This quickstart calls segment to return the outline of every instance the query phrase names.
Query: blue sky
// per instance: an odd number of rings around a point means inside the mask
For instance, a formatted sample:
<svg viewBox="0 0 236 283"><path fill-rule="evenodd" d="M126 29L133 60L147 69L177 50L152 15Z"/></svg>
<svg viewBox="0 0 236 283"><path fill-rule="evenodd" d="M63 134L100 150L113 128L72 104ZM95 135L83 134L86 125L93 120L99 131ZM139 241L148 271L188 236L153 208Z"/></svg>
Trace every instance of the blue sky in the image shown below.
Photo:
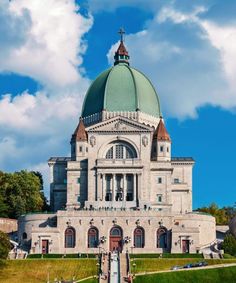
<svg viewBox="0 0 236 283"><path fill-rule="evenodd" d="M131 65L148 75L157 89L165 122L173 142L172 149L172 156L192 156L196 162L193 174L193 200L194 208L215 202L219 205L233 205L236 200L235 174L236 146L236 18L236 3L232 0L191 1L187 0L172 1L144 0L85 0L81 1L67 0L11 0L1 0L0 6L0 170L11 171L24 169L41 171L45 179L46 189L48 193L48 174L47 159L51 156L60 156L69 155L70 150L69 145L70 137L78 121L84 95L92 80L102 71L110 66L119 37L117 31L122 25L126 30L125 42L131 57Z"/></svg>

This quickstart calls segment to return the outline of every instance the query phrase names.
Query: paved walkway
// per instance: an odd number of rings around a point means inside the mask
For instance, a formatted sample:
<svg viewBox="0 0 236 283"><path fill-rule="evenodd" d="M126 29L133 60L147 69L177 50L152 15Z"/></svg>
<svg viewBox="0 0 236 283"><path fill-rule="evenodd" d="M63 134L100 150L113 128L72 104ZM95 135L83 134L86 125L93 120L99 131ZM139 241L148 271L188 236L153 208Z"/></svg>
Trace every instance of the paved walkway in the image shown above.
<svg viewBox="0 0 236 283"><path fill-rule="evenodd" d="M110 259L111 257L110 261L111 259L110 266L110 283L120 283L120 279L119 266L119 258L118 253L114 252L110 254L112 255L111 256Z"/></svg>
<svg viewBox="0 0 236 283"><path fill-rule="evenodd" d="M128 282L123 279L127 277L127 264L126 255L127 254L123 253L121 254L120 255L120 282L123 283Z"/></svg>

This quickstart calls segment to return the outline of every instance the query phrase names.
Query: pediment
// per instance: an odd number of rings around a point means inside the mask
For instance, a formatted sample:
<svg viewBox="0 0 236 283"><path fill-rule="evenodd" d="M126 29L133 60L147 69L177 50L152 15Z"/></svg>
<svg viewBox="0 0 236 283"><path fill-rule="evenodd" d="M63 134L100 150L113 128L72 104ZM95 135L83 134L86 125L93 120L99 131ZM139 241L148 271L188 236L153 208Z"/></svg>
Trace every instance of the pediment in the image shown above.
<svg viewBox="0 0 236 283"><path fill-rule="evenodd" d="M115 132L124 133L131 132L129 133L136 132L148 132L152 131L152 128L138 122L122 117L117 117L110 119L91 126L86 129L89 132L104 132L102 133L109 132Z"/></svg>

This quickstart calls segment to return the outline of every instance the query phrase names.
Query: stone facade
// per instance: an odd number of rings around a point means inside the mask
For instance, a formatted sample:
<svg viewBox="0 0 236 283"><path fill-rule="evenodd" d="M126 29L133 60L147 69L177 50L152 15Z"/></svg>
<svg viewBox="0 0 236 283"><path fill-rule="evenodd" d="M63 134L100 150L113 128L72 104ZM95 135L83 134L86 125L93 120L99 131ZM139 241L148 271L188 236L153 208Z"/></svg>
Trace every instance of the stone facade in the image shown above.
<svg viewBox="0 0 236 283"><path fill-rule="evenodd" d="M171 158L171 142L167 140L154 140L155 128L119 115L87 127L87 141L71 141L72 153L71 158L50 158L49 163L51 175L51 205L56 213L22 216L19 220L19 236L28 248L34 253L44 252L46 243L47 247L46 251L50 253L95 253L100 249L109 250L113 248L112 243L111 229L115 227L120 228L119 248L134 253L156 253L168 251L174 253L189 252L194 253L200 251L215 240L215 219L210 216L197 214L192 211L192 169L194 162L192 158ZM74 243L67 248L65 241L65 232L69 227L73 228L74 234ZM89 244L89 232L91 228L95 228L96 243ZM140 227L141 235L134 234Z"/></svg>
<svg viewBox="0 0 236 283"><path fill-rule="evenodd" d="M208 246L216 239L215 230L215 219L211 216L192 213L192 171L195 161L190 157L172 157L171 150L172 143L161 116L159 101L154 88L149 80L140 72L129 67L127 51L123 55L124 50L122 42L115 55L115 66L102 74L93 84L85 98L86 112L90 114L81 118L77 127L71 138L71 157L51 157L48 162L51 176L50 199L53 213L49 214L26 215L19 218L19 238L22 244L33 253L92 253L101 250L127 250L133 253L157 253L161 252L184 253L188 252L195 253ZM122 98L116 97L113 91L118 91L120 97L127 93L127 108ZM90 104L99 97L105 100L95 105ZM99 109L100 105L106 105L109 109ZM123 78L125 82L116 82L118 78ZM108 95L112 95L112 99L105 101ZM131 109L123 112L122 107Z"/></svg>

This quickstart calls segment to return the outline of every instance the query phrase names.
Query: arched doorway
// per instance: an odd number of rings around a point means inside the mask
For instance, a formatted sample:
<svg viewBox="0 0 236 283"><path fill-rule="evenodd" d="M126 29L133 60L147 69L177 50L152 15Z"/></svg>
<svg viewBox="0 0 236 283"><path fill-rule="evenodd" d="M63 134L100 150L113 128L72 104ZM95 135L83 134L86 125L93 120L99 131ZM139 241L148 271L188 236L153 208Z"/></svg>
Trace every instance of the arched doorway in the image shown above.
<svg viewBox="0 0 236 283"><path fill-rule="evenodd" d="M166 249L167 247L167 229L164 227L162 227L158 229L157 232L157 248L161 248Z"/></svg>
<svg viewBox="0 0 236 283"><path fill-rule="evenodd" d="M122 229L118 226L113 227L110 231L110 251L114 251L115 250L121 252L123 247L123 243L122 238L123 234Z"/></svg>

